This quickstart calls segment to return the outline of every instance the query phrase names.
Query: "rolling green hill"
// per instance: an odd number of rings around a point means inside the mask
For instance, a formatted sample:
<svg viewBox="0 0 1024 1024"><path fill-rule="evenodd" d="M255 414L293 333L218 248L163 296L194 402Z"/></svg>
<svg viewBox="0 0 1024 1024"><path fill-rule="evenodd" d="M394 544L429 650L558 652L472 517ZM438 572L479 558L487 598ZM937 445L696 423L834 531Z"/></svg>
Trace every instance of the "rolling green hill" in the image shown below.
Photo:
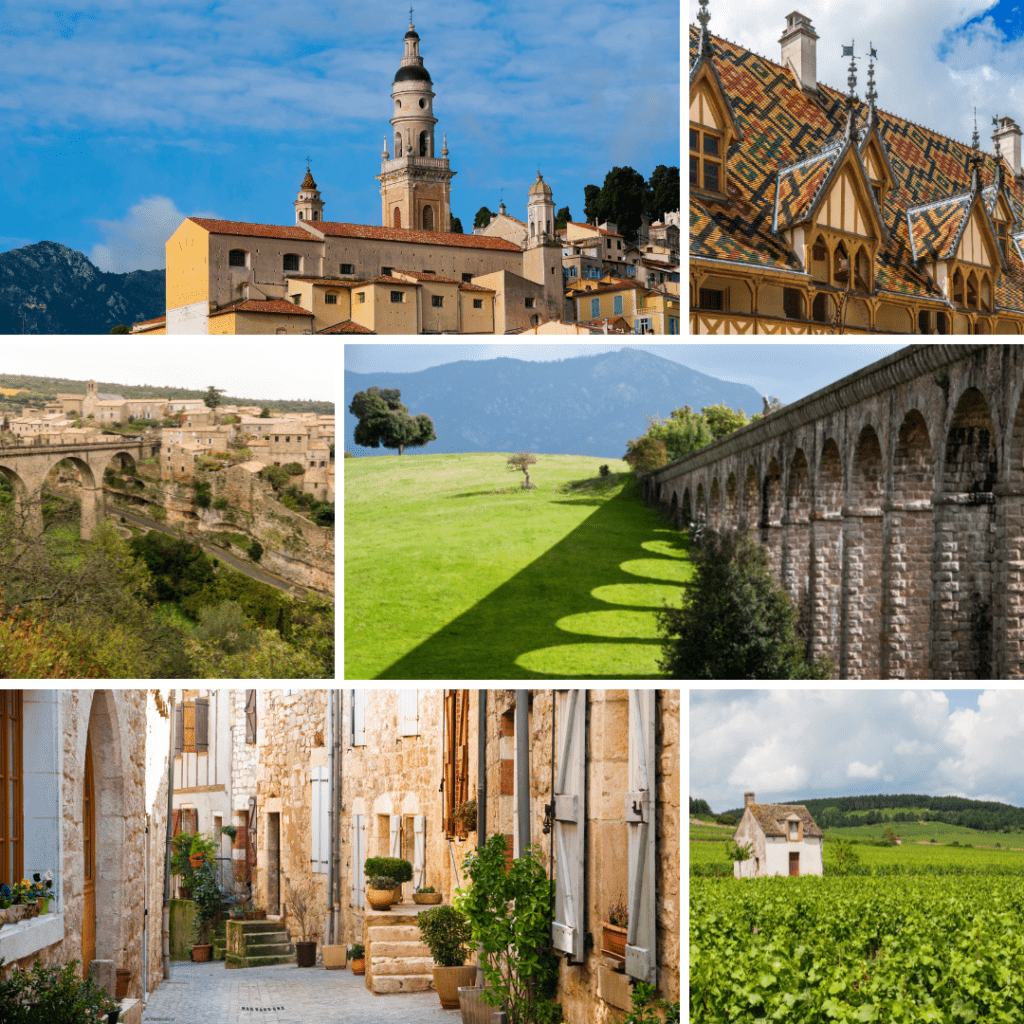
<svg viewBox="0 0 1024 1024"><path fill-rule="evenodd" d="M507 471L505 453L443 455L409 454L345 460L345 679L461 679L568 678L615 679L660 678L656 663L661 651L653 614L666 601L679 602L680 585L691 573L683 537L642 504L627 466L616 459L539 455L529 475L536 489L521 489L522 474ZM611 474L600 478L599 467L607 463Z"/></svg>

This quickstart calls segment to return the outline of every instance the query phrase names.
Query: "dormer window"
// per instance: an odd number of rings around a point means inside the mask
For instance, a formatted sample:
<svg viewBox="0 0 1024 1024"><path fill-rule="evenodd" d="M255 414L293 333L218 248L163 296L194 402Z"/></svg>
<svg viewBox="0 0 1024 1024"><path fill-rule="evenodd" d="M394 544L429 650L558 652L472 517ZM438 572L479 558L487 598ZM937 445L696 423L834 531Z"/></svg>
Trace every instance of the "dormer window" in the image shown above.
<svg viewBox="0 0 1024 1024"><path fill-rule="evenodd" d="M995 221L994 224L999 245L1003 255L1004 259L1008 258L1008 224L1002 221Z"/></svg>
<svg viewBox="0 0 1024 1024"><path fill-rule="evenodd" d="M690 186L718 193L724 192L723 184L724 180L722 157L722 137L720 133L704 128L690 127Z"/></svg>
<svg viewBox="0 0 1024 1024"><path fill-rule="evenodd" d="M791 820L787 822L787 837L790 842L802 841L802 823L797 820Z"/></svg>

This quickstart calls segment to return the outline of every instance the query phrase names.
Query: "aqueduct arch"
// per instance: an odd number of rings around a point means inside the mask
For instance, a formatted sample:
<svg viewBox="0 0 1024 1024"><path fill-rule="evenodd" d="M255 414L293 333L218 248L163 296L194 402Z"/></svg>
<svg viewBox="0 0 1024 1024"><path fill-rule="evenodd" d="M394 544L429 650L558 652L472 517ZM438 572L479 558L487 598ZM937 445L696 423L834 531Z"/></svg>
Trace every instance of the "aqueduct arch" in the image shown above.
<svg viewBox="0 0 1024 1024"><path fill-rule="evenodd" d="M1010 345L914 345L907 348L657 471L645 493L682 503L685 518L688 495L716 495L715 483L727 480L722 511L726 524L754 531L768 550L772 569L802 611L811 655L829 655L840 678L1024 678L1024 541L1024 348ZM733 512L732 481L740 482Z"/></svg>

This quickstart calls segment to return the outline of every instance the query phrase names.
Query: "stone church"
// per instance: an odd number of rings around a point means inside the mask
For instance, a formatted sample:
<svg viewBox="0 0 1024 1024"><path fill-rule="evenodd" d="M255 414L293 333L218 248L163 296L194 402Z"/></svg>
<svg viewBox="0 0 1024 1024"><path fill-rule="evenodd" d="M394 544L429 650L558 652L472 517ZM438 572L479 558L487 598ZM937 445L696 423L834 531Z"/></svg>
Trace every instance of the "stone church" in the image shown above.
<svg viewBox="0 0 1024 1024"><path fill-rule="evenodd" d="M385 136L380 175L381 227L325 220L323 199L309 167L298 189L292 225L264 224L188 217L166 243L166 316L135 325L132 333L181 334L418 334L427 333L498 334L560 320L563 314L562 248L554 230L555 206L551 190L539 176L527 197L531 231L521 244L504 238L451 232L451 170L445 133L439 155L436 149L433 83L419 51L420 37L410 21L392 88L391 147Z"/></svg>
<svg viewBox="0 0 1024 1024"><path fill-rule="evenodd" d="M700 25L689 27L690 329L693 334L1019 334L1024 328L1024 182L1021 159L1021 130L1010 116L994 117L993 156L981 151L976 123L971 147L878 107L874 80L875 49L861 55L843 47L851 61L846 94L818 80L816 62L817 35L809 18L795 10L787 16L776 61L709 33L708 0L701 0ZM858 58L867 66L866 103L857 98Z"/></svg>

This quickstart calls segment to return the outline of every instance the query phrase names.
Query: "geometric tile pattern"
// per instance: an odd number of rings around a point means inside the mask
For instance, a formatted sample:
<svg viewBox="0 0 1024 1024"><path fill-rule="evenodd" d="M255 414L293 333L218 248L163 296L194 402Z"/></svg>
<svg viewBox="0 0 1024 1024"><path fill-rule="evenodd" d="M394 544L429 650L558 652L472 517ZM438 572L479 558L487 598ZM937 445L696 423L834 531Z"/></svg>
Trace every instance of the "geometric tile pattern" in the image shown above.
<svg viewBox="0 0 1024 1024"><path fill-rule="evenodd" d="M728 203L714 202L695 195L690 196L690 250L691 256L794 270L801 268L790 248L772 232L777 183L779 187L779 227L811 203L826 174L825 161L810 160L841 135L846 117L845 94L819 82L818 96L808 96L798 88L789 69L719 37L713 37L714 63L743 137L728 149ZM889 237L879 245L875 277L877 289L910 295L939 296L926 274L915 265L915 253L939 252L957 236L965 210L961 198L970 189L970 147L877 107L880 137L895 180L886 200L883 218ZM996 290L996 307L1024 311L1024 264L1019 246L1010 244L1006 271L1000 272ZM1024 186L1007 174L1003 189L1017 222L1015 230L1024 229ZM995 157L982 153L981 174L986 207L994 204ZM698 27L689 26L689 56L691 68L697 57ZM858 123L866 121L867 105L858 99L855 110ZM912 247L908 214L914 231Z"/></svg>

